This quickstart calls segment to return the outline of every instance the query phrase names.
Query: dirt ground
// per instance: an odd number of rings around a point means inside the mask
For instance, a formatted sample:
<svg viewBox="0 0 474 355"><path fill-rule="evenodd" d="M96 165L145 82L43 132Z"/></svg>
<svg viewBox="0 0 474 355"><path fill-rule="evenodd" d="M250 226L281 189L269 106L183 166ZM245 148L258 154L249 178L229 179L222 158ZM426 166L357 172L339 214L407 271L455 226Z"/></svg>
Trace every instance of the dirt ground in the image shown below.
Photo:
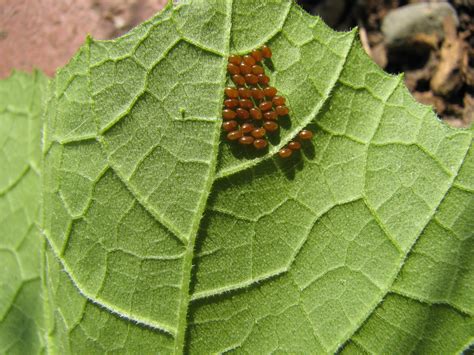
<svg viewBox="0 0 474 355"><path fill-rule="evenodd" d="M419 101L433 106L438 114L452 126L468 127L474 118L474 0L454 0L449 2L454 10L456 21L443 20L442 35L418 29L400 48L390 47L382 29L384 18L393 11L413 3L429 2L418 0L299 0L300 5L308 12L321 15L332 28L346 30L359 25L362 43L369 54L382 68L391 73L404 72L407 86ZM87 33L98 39L109 39L121 35L162 8L167 0L0 0L0 78L7 77L13 68L29 71L33 68L38 68L51 75L68 61L82 43ZM443 1L429 1L436 4Z"/></svg>
<svg viewBox="0 0 474 355"><path fill-rule="evenodd" d="M96 39L107 39L114 38L126 32L161 9L166 4L166 0L0 0L0 78L7 77L13 68L29 71L33 68L39 68L49 75L53 75L58 67L65 65L84 41L87 34L91 34Z"/></svg>

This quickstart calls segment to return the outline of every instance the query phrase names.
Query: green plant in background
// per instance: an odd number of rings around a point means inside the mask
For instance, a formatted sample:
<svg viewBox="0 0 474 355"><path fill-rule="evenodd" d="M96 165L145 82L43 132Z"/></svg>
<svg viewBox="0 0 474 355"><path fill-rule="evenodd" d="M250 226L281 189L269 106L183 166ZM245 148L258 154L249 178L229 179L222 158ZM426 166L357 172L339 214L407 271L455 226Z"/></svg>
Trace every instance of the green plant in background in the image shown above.
<svg viewBox="0 0 474 355"><path fill-rule="evenodd" d="M400 78L386 75L364 54L354 32L336 33L289 1L195 1L169 7L125 36L112 41L88 40L75 57L52 79L46 94L44 76L16 74L0 84L1 153L0 198L1 237L0 352L92 353L110 351L180 353L246 352L347 353L450 353L462 351L471 343L474 335L473 196L472 131L453 129L441 123L430 109L414 102ZM281 129L281 141L262 157L252 159L235 156L221 136L220 120L228 54L246 52L268 42L273 51L271 81L287 99L292 125ZM314 130L313 147L283 162L274 154L308 124ZM46 97L40 165L40 98ZM40 229L34 226L41 194Z"/></svg>

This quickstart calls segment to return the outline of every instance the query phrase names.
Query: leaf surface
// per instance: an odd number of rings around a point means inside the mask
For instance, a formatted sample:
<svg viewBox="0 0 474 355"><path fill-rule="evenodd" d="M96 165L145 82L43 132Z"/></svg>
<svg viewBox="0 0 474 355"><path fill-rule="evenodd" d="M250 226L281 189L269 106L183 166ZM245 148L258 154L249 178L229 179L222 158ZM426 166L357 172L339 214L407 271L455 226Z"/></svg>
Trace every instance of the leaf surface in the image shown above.
<svg viewBox="0 0 474 355"><path fill-rule="evenodd" d="M45 253L48 311L48 347L59 352L147 351L205 353L231 351L252 353L281 352L348 352L461 351L472 339L474 324L472 243L473 185L472 131L451 129L440 122L429 108L415 103L399 78L385 74L370 61L356 39L356 32L336 33L289 1L192 1L168 6L162 13L115 41L95 41L90 38L66 67L60 70L51 86L44 131L43 232L49 244ZM272 82L287 99L292 122L282 128L279 141L258 157L231 148L220 136L220 117L229 53L244 53L267 42L275 53L268 68ZM308 124L316 134L311 144L285 162L274 154Z"/></svg>
<svg viewBox="0 0 474 355"><path fill-rule="evenodd" d="M39 171L41 155L40 138L42 103L47 81L46 77L37 72L31 75L15 72L7 79L0 81L0 291L0 353L19 354L39 352L43 347L43 314L41 298L40 263L41 240L37 225L40 199L40 190Z"/></svg>

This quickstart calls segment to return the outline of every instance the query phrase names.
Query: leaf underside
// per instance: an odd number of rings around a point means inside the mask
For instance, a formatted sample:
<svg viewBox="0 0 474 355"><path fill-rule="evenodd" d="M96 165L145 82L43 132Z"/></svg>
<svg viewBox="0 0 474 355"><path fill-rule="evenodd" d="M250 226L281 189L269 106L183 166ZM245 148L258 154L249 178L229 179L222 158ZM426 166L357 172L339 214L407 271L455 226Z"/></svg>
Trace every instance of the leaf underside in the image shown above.
<svg viewBox="0 0 474 355"><path fill-rule="evenodd" d="M36 150L10 149L7 141L15 130L2 128L2 164L12 164L7 175L1 177L0 209L7 208L6 240L0 239L8 265L23 265L18 245L28 229L33 234L38 197L25 200L29 224L15 222L16 189L27 183L30 194L42 194L41 234L46 243L40 247L40 238L30 238L32 262L40 265L38 250L43 249L44 294L27 285L31 278L39 285L37 269L28 276L18 273L7 276L8 292L1 296L2 326L23 310L21 291L44 302L44 317L33 318L45 327L45 347L52 353L99 353L107 351L182 353L244 352L249 353L289 352L294 353L452 353L464 350L473 340L474 290L473 240L474 220L472 131L449 128L438 120L430 108L415 103L399 77L386 75L365 55L354 32L336 33L289 1L193 1L172 5L122 38L111 41L89 40L51 82L44 116L42 186L38 187ZM292 122L282 127L279 140L259 157L233 148L221 138L220 118L228 54L245 52L268 43L274 54L267 68L273 85L286 97ZM312 143L288 160L282 161L274 154L307 125L315 132ZM16 125L24 109L1 108L0 115ZM36 335L34 349L42 350L43 340Z"/></svg>
<svg viewBox="0 0 474 355"><path fill-rule="evenodd" d="M15 73L7 79L0 82L0 261L0 354L27 354L41 351L44 347L43 311L41 299L40 258L41 242L38 224L40 193L39 171L41 158L40 143L42 100L46 88L47 78L37 72L32 75Z"/></svg>

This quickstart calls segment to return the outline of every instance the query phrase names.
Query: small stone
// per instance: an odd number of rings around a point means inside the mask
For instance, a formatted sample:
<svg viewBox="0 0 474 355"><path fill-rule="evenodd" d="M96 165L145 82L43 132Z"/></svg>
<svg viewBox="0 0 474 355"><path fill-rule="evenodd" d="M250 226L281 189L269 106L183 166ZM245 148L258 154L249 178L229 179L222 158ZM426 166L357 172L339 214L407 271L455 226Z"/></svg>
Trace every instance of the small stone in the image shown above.
<svg viewBox="0 0 474 355"><path fill-rule="evenodd" d="M444 35L443 23L446 16L452 17L457 27L459 20L453 7L447 2L440 3L419 3L406 5L391 11L387 15L383 20L382 29L388 47L403 47L411 44L416 37L434 35L440 40L444 39Z"/></svg>

